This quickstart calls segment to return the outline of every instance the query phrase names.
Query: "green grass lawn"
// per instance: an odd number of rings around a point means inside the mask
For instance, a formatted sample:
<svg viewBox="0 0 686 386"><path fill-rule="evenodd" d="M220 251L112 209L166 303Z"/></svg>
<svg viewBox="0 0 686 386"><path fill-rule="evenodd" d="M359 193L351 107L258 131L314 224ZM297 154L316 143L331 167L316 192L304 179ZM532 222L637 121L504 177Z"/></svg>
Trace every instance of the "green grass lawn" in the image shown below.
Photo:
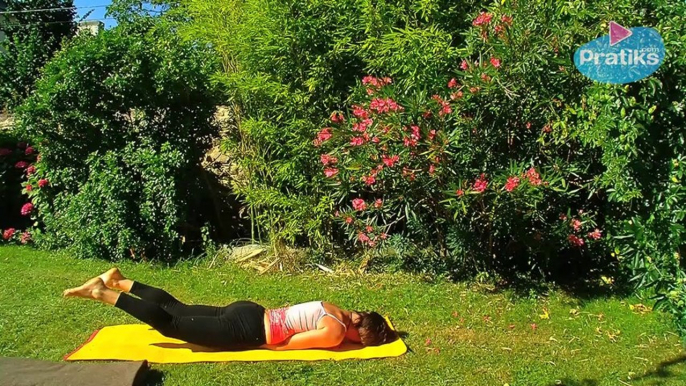
<svg viewBox="0 0 686 386"><path fill-rule="evenodd" d="M333 276L316 272L298 275L272 274L260 276L227 263L210 269L207 260L179 263L172 267L141 263L124 262L118 265L127 276L166 289L183 301L221 305L240 299L252 300L270 307L322 298L352 309L374 309L390 316L397 328L407 333L405 340L411 350L403 357L379 360L300 363L294 362L230 363L152 366L163 374L164 385L306 385L313 384L408 385L682 385L686 384L686 354L672 328L669 318L661 313L632 311L629 306L640 302L635 298L605 298L581 300L556 292L536 300L516 298L509 293L489 293L467 284L429 283L410 275ZM30 357L57 361L85 341L94 330L107 325L137 322L114 307L80 299L62 299L61 290L79 284L112 266L106 261L77 260L63 253L51 253L16 247L0 247L0 356ZM545 308L549 319L540 318Z"/></svg>

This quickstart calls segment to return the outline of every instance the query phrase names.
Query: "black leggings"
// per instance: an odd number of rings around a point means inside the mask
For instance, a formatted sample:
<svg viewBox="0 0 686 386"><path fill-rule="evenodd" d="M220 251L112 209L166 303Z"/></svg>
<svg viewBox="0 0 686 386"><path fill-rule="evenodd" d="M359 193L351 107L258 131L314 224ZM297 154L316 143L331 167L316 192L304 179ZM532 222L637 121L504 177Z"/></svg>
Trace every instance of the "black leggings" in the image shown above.
<svg viewBox="0 0 686 386"><path fill-rule="evenodd" d="M235 302L225 307L219 307L200 305L187 305L182 303L165 291L134 281L130 293L141 298L139 299L122 292L114 305L141 321L148 324L165 336L208 347L226 349L230 350L256 348L266 343L264 323L264 307L250 301L241 301Z"/></svg>

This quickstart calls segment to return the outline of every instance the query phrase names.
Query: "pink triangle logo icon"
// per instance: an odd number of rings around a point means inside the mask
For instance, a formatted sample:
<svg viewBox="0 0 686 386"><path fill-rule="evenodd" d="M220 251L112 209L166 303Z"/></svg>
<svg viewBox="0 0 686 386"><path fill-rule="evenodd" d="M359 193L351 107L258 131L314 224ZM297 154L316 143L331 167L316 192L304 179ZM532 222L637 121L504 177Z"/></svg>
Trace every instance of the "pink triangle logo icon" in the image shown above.
<svg viewBox="0 0 686 386"><path fill-rule="evenodd" d="M610 46L613 46L624 40L632 35L632 31L612 21L609 22L610 38Z"/></svg>

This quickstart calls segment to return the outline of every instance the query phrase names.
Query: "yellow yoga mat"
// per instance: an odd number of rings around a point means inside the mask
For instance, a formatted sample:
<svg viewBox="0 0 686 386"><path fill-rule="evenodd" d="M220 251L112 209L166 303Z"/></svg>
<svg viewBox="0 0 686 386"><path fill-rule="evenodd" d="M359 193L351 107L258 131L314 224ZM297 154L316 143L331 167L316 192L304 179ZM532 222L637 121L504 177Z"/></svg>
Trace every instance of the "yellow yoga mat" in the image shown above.
<svg viewBox="0 0 686 386"><path fill-rule="evenodd" d="M69 361L90 360L120 360L135 361L146 360L152 363L184 363L207 362L246 361L282 361L295 360L304 361L327 360L362 359L393 357L400 356L408 350L402 339L380 346L372 347L362 347L358 345L344 345L335 349L327 350L316 349L276 351L262 349L241 351L219 351L191 344L175 339L165 337L149 326L144 324L131 324L105 327L93 333L87 341L73 352L65 356L65 360Z"/></svg>

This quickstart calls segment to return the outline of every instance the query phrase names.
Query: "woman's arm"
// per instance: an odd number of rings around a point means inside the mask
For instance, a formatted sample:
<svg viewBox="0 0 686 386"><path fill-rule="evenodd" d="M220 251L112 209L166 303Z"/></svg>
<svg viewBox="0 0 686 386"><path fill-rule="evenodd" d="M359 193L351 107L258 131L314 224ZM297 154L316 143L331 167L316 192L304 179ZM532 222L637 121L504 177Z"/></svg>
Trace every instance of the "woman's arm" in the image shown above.
<svg viewBox="0 0 686 386"><path fill-rule="evenodd" d="M341 344L346 334L341 329L335 328L324 327L320 329L297 333L282 343L275 345L266 345L262 347L277 351L286 350L306 349L317 348L330 348L335 347Z"/></svg>

